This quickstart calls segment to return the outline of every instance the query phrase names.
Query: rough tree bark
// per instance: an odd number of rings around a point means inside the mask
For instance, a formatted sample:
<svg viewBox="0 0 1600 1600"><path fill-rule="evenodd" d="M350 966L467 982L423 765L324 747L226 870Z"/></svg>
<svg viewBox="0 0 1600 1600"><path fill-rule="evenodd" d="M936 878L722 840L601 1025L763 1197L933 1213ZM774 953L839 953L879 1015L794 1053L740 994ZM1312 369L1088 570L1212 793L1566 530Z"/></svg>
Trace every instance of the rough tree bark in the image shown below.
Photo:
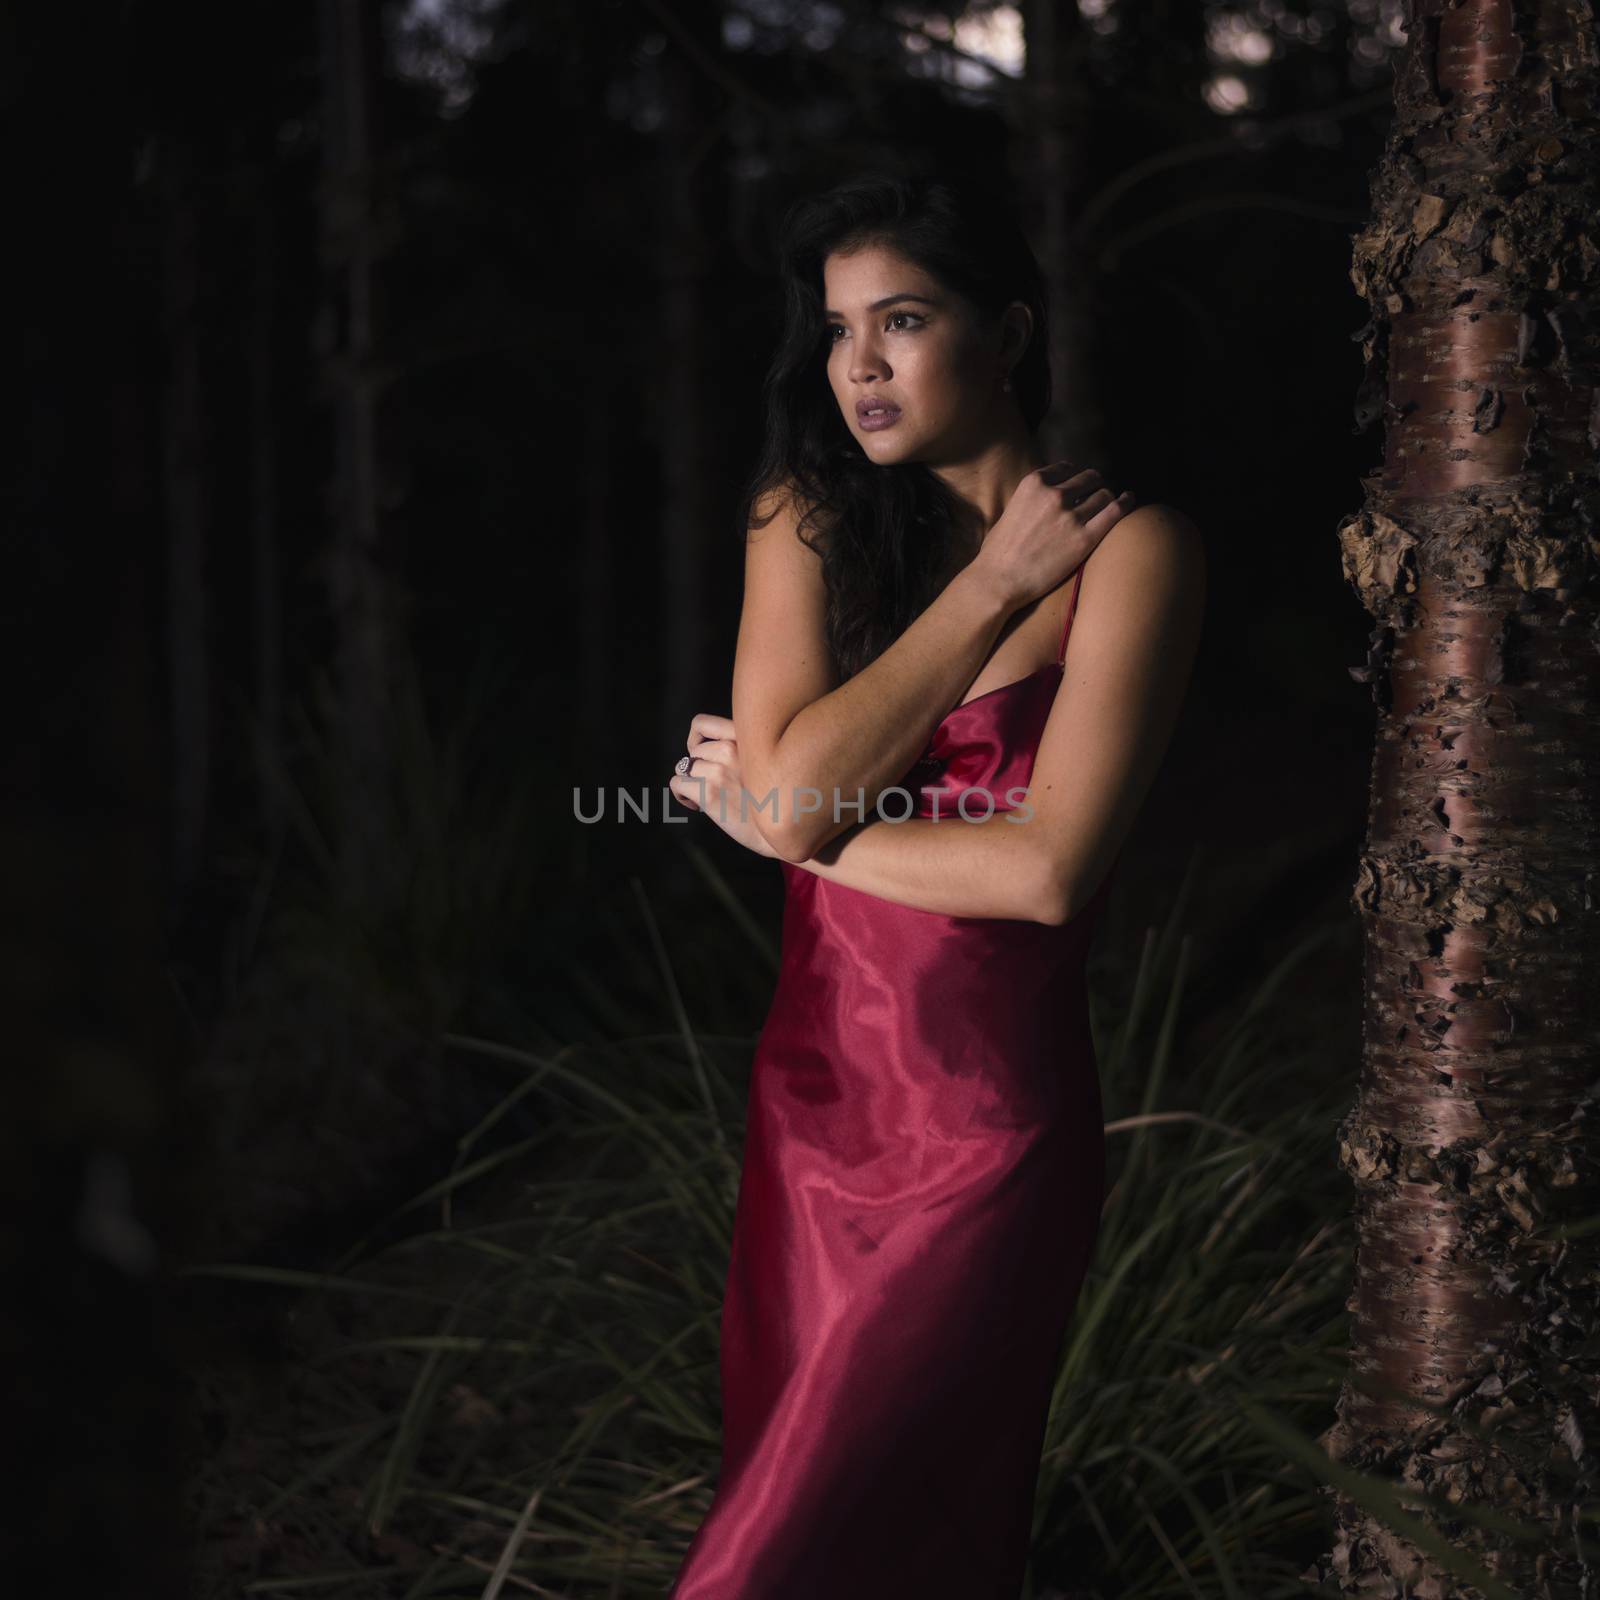
<svg viewBox="0 0 1600 1600"><path fill-rule="evenodd" d="M1598 1152L1591 1127L1600 1042L1597 705L1600 701L1600 576L1596 289L1600 266L1596 24L1586 0L1411 0L1388 149L1372 180L1373 220L1355 240L1352 278L1370 307L1358 421L1385 418L1384 462L1365 481L1364 506L1339 528L1345 571L1376 623L1365 668L1379 709L1367 840L1353 897L1365 931L1364 1042L1359 1094L1340 1131L1340 1161L1355 1183L1358 1236L1350 1368L1326 1445L1336 1461L1389 1479L1447 1546L1508 1587L1477 1586L1341 1495L1331 1561L1305 1575L1361 1595L1574 1597L1592 1590L1574 1522L1590 1492L1597 1440L1596 1235L1562 1232L1596 1207ZM1539 1543L1518 1542L1450 1511L1450 1503L1484 1505L1545 1530Z"/></svg>

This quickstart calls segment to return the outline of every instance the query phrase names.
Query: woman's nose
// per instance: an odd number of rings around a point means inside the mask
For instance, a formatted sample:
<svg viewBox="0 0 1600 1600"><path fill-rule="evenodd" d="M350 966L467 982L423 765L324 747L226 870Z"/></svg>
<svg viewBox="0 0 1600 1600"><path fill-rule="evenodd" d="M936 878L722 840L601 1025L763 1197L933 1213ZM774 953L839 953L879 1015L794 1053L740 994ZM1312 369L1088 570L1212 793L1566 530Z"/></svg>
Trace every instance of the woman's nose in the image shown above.
<svg viewBox="0 0 1600 1600"><path fill-rule="evenodd" d="M856 382L873 375L883 377L887 375L886 364L876 352L866 347L858 345L853 355L849 376Z"/></svg>

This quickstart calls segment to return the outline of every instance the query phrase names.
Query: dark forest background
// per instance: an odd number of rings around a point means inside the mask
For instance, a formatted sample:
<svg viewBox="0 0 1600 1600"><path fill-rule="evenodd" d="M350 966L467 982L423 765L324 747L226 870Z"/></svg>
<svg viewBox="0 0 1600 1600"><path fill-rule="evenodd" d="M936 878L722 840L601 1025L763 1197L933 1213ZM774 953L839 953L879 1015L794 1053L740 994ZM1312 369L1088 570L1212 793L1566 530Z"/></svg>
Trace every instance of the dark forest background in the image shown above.
<svg viewBox="0 0 1600 1600"><path fill-rule="evenodd" d="M734 510L761 436L760 384L778 324L771 241L790 199L883 158L990 171L1042 216L1021 47L1055 29L1080 324L1082 369L1055 373L1059 426L1114 483L1183 508L1206 533L1211 579L1205 638L1180 733L1127 850L1098 950L1111 975L1188 886L1186 1026L1202 1041L1308 929L1334 931L1281 998L1286 1029L1354 1078L1360 953L1348 901L1365 812L1371 725L1365 614L1342 574L1335 531L1379 457L1366 412L1350 248L1384 138L1403 8L1390 0L1083 0L1076 7L743 0L357 0L219 6L128 0L104 8L10 7L6 103L18 178L11 230L21 362L6 625L17 699L6 769L8 986L20 1031L7 1125L13 1429L35 1465L14 1551L79 1546L97 1594L170 1592L185 1559L177 1516L194 1458L238 1438L240 1395L277 1392L290 1311L265 1286L166 1271L205 1260L318 1270L418 1188L506 1091L505 1072L449 1041L490 1036L536 1053L678 1026L749 1038L765 1010L781 882L703 821L580 825L573 791L649 789L657 807L695 711L727 711L743 554Z"/></svg>

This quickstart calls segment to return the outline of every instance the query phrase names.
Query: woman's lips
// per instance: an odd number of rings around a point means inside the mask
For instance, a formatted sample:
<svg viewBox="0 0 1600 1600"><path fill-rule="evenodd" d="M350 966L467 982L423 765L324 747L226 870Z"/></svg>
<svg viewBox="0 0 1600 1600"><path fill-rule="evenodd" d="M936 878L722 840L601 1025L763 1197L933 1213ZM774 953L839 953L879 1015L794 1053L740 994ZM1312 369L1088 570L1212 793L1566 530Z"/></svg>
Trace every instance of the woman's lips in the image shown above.
<svg viewBox="0 0 1600 1600"><path fill-rule="evenodd" d="M877 431L891 426L900 419L900 411L893 407L886 407L882 410L864 411L858 407L857 413L858 425L865 431Z"/></svg>

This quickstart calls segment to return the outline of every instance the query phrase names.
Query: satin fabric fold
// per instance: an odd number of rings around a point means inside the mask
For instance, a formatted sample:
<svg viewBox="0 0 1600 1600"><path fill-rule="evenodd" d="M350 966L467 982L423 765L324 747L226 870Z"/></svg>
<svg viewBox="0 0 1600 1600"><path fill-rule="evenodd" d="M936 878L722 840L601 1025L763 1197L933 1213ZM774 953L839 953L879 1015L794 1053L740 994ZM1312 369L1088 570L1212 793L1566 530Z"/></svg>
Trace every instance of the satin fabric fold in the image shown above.
<svg viewBox="0 0 1600 1600"><path fill-rule="evenodd" d="M1016 1600L1024 1573L1047 1408L1062 1341L1098 1232L1105 1171L1102 1106L1087 1013L1083 964L1112 873L1066 925L936 914L890 902L786 864L780 974L752 1064L744 1158L721 1321L722 1462L714 1496L668 1594L676 1600ZM1022 804L1040 734L1062 675L1059 662L951 710L905 784L919 789L914 812L963 826L954 804L965 793L974 818L988 811L977 785L1005 812Z"/></svg>

